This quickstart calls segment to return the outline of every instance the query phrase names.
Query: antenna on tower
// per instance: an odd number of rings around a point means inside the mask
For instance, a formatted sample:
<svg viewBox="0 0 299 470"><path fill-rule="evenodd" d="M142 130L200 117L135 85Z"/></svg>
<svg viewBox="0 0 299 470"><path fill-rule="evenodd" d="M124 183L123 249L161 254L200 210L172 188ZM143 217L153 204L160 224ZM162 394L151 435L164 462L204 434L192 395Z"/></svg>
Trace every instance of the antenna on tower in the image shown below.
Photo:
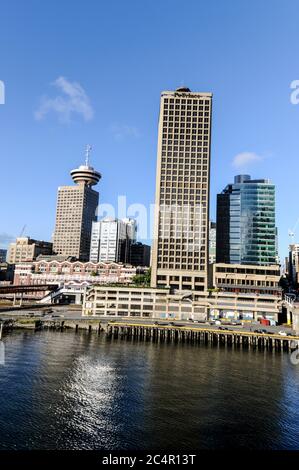
<svg viewBox="0 0 299 470"><path fill-rule="evenodd" d="M88 166L89 166L89 158L92 148L92 146L88 144L86 147L85 156L85 165Z"/></svg>

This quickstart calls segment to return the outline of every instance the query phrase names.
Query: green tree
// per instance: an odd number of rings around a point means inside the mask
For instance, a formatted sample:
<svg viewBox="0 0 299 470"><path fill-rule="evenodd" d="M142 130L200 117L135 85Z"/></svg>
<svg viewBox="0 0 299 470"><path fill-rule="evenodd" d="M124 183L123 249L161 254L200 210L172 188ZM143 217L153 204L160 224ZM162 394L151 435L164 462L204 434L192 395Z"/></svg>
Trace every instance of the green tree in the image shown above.
<svg viewBox="0 0 299 470"><path fill-rule="evenodd" d="M132 282L135 285L139 286L148 287L150 286L151 274L151 270L149 269L146 273L142 274L138 274L133 277Z"/></svg>

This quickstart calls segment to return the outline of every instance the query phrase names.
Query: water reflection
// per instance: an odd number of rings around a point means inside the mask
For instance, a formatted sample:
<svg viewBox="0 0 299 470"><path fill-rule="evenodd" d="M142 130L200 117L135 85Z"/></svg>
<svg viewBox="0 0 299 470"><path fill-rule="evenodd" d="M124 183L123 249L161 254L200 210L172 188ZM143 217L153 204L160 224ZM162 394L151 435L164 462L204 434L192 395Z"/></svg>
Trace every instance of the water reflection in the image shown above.
<svg viewBox="0 0 299 470"><path fill-rule="evenodd" d="M290 363L287 354L227 349L220 347L162 344L158 344L121 340L111 341L93 334L68 332L14 332L4 338L6 353L6 365L0 368L0 403L1 407L0 426L0 449L132 449L195 450L207 448L299 448L299 395L298 390L299 368Z"/></svg>

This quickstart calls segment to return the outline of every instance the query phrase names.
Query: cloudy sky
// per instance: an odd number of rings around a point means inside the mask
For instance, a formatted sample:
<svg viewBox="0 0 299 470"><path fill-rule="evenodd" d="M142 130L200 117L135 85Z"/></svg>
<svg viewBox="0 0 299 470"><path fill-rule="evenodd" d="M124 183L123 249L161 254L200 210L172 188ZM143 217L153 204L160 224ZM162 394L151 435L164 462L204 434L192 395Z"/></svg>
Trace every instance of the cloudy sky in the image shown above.
<svg viewBox="0 0 299 470"><path fill-rule="evenodd" d="M255 177L269 177L275 182L277 191L277 219L281 255L287 253L288 229L294 227L299 216L298 203L299 106L291 101L291 83L299 78L298 46L299 42L298 20L299 14L299 1L253 0L184 0L135 0L87 1L29 0L25 2L10 0L1 2L0 33L0 78L5 84L5 104L0 106L1 203L0 246L4 246L26 226L24 233L33 237L50 240L54 226L57 186L71 183L69 172L83 161L85 144L92 144L92 164L104 175L99 186L101 202L117 206L118 195L126 195L127 205L142 204L148 207L154 201L158 112L160 92L184 85L195 91L213 91L212 169L211 178L211 218L215 215L216 194L232 181L235 174L246 172Z"/></svg>

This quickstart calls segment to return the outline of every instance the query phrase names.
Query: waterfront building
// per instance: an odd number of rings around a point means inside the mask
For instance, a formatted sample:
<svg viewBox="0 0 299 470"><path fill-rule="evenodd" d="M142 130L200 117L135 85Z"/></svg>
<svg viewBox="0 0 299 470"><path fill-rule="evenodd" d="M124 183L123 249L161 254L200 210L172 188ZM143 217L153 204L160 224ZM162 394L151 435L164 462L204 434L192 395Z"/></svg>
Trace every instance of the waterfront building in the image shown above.
<svg viewBox="0 0 299 470"><path fill-rule="evenodd" d="M126 285L132 283L133 279L136 274L144 274L147 268L143 267L137 268L130 265L125 265L121 263L106 263L100 262L96 263L75 261L71 258L49 260L45 258L41 258L31 263L20 263L15 266L14 281L14 285L30 285L53 284L61 285L70 284L75 284L85 286L95 284L122 284Z"/></svg>
<svg viewBox="0 0 299 470"><path fill-rule="evenodd" d="M32 261L37 258L40 254L52 254L52 243L44 241L32 239L29 237L18 237L15 242L11 243L9 246L7 257L7 262L10 264L15 264L28 261Z"/></svg>
<svg viewBox="0 0 299 470"><path fill-rule="evenodd" d="M121 219L106 218L100 221L93 222L91 236L90 261L95 262L119 262L126 263L130 262L130 254L131 244L136 240L136 220L127 218Z"/></svg>
<svg viewBox="0 0 299 470"><path fill-rule="evenodd" d="M217 195L217 215L216 246L216 259L217 263L247 264L259 265L272 265L276 263L277 259L277 233L275 225L275 187L269 180L265 179L251 180L250 175L239 175L234 178L234 183L226 186L222 193Z"/></svg>
<svg viewBox="0 0 299 470"><path fill-rule="evenodd" d="M150 288L130 287L130 289L121 287L115 288L111 287L102 289L98 285L88 289L83 303L83 315L123 316L142 317L179 318L183 317L190 318L195 308L188 298L175 297L170 294L170 290L165 288ZM204 306L199 306L197 314L200 318L205 318L206 314Z"/></svg>
<svg viewBox="0 0 299 470"><path fill-rule="evenodd" d="M202 321L210 318L215 319L220 318L232 320L257 320L262 317L274 321L278 321L282 307L281 297L270 294L223 292L209 292L187 291L175 294L171 293L169 289L165 288L113 287L107 287L94 285L87 288L84 296L82 313L87 316L96 315L122 317L144 317L183 320L193 319Z"/></svg>
<svg viewBox="0 0 299 470"><path fill-rule="evenodd" d="M281 276L280 272L279 265L259 266L252 265L216 263L213 267L213 284L216 289L227 292L244 293L251 293L273 295L278 296L280 299L282 296L282 290L279 284Z"/></svg>
<svg viewBox="0 0 299 470"><path fill-rule="evenodd" d="M216 223L212 221L210 221L209 224L209 264L212 264L216 262Z"/></svg>
<svg viewBox="0 0 299 470"><path fill-rule="evenodd" d="M151 248L149 245L144 244L140 242L136 242L131 245L130 254L130 263L134 266L150 266L150 262Z"/></svg>
<svg viewBox="0 0 299 470"><path fill-rule="evenodd" d="M90 147L87 147L86 158L85 164L71 171L70 173L75 185L71 186L62 186L58 188L55 230L53 238L53 251L59 255L72 256L83 261L88 261L89 258L92 222L96 221L96 212L99 200L99 193L92 188L101 178L101 174L94 169L89 163L89 155Z"/></svg>
<svg viewBox="0 0 299 470"><path fill-rule="evenodd" d="M156 205L152 254L152 266L151 283L152 287L163 287L168 286L173 290L192 290L203 291L207 289L208 277L209 190L212 99L212 93L191 92L189 88L182 87L174 91L165 91L161 93L158 138L156 186Z"/></svg>
<svg viewBox="0 0 299 470"><path fill-rule="evenodd" d="M7 254L7 250L5 249L0 249L0 263L2 263L6 262Z"/></svg>

